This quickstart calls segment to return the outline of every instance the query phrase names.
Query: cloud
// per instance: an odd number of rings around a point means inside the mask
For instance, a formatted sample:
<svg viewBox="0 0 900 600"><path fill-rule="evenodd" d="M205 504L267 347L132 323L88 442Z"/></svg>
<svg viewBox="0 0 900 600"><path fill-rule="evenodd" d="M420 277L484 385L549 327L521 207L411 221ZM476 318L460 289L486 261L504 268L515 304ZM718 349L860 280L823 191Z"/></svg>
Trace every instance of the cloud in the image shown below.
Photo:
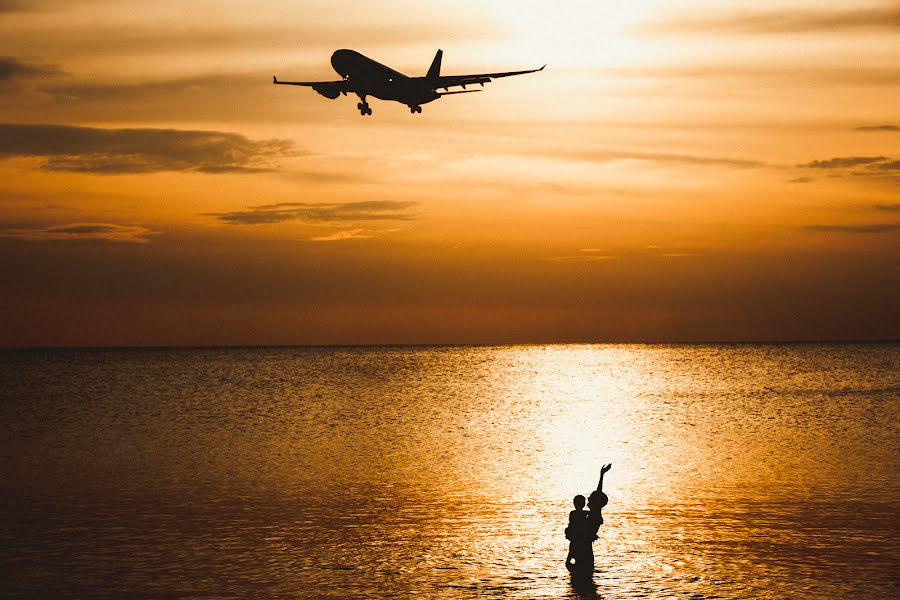
<svg viewBox="0 0 900 600"><path fill-rule="evenodd" d="M148 237L156 233L145 227L137 225L125 225L102 223L74 223L64 225L44 227L25 228L5 227L0 227L0 237L38 242L86 240L123 243L135 243L142 244L150 241Z"/></svg>
<svg viewBox="0 0 900 600"><path fill-rule="evenodd" d="M838 169L883 162L890 159L884 156L870 157L855 156L853 157L837 157L825 160L816 160L799 166L801 167L823 169Z"/></svg>
<svg viewBox="0 0 900 600"><path fill-rule="evenodd" d="M258 72L252 73L213 74L158 81L147 81L139 83L97 83L85 82L47 85L42 87L42 91L48 94L57 102L122 102L143 100L206 92L220 94L227 92L231 89L256 85L270 82L270 77L265 78Z"/></svg>
<svg viewBox="0 0 900 600"><path fill-rule="evenodd" d="M29 4L23 0L0 0L0 14L10 12L24 11L29 9Z"/></svg>
<svg viewBox="0 0 900 600"><path fill-rule="evenodd" d="M689 155L673 153L642 153L635 152L631 153L620 153L618 158L697 165L704 166L727 166L737 168L754 168L766 165L760 161L723 157L716 157Z"/></svg>
<svg viewBox="0 0 900 600"><path fill-rule="evenodd" d="M0 0L0 14L18 12L39 12L63 8L70 4L62 0ZM84 0L80 4L96 3L98 0Z"/></svg>
<svg viewBox="0 0 900 600"><path fill-rule="evenodd" d="M543 260L551 262L570 263L603 262L602 261L615 260L617 257L613 255L605 255L586 254L582 255L554 256L544 258Z"/></svg>
<svg viewBox="0 0 900 600"><path fill-rule="evenodd" d="M655 21L646 23L639 27L639 31L654 33L673 33L712 32L754 34L821 33L839 33L851 30L892 30L900 28L900 6L873 7L842 11L817 9L807 10L791 10L741 13L710 18L675 18L664 21Z"/></svg>
<svg viewBox="0 0 900 600"><path fill-rule="evenodd" d="M792 179L787 182L792 183L810 183L814 181L814 179L809 177L798 177Z"/></svg>
<svg viewBox="0 0 900 600"><path fill-rule="evenodd" d="M0 124L0 158L19 157L46 157L43 170L103 174L132 174L171 171L189 171L207 173L247 173L270 169L270 162L276 158L293 154L293 143L286 140L251 140L242 135L228 132L166 129L109 129L62 125L36 125Z"/></svg>
<svg viewBox="0 0 900 600"><path fill-rule="evenodd" d="M854 234L874 234L894 231L900 229L900 223L888 223L886 224L843 225L814 225L806 226L805 229L816 231L829 232L849 233Z"/></svg>
<svg viewBox="0 0 900 600"><path fill-rule="evenodd" d="M868 126L864 126L856 127L855 130L858 131L874 132L875 131L885 131L896 132L900 131L900 126L894 125L872 125Z"/></svg>
<svg viewBox="0 0 900 600"><path fill-rule="evenodd" d="M666 80L674 79L739 81L744 82L755 79L767 86L805 87L812 84L830 86L838 85L851 86L894 86L900 84L900 72L895 68L864 65L853 67L839 67L822 64L812 65L794 65L786 64L759 66L743 65L710 65L645 67L622 67L606 71L620 77L630 78Z"/></svg>
<svg viewBox="0 0 900 600"><path fill-rule="evenodd" d="M55 122L86 123L146 123L150 124L171 122L173 113L178 115L179 122L192 123L226 122L230 123L245 122L260 123L289 113L292 121L321 121L334 107L310 90L271 85L272 72L235 70L212 73L201 73L173 78L170 73L151 72L139 83L115 70L105 71L96 77L78 73L66 79L29 79L34 94L9 103L21 117L9 121L39 122L51 113ZM279 76L285 72L315 78L332 78L337 75L315 69L272 67ZM297 110L297 100L306 101L304 110Z"/></svg>
<svg viewBox="0 0 900 600"><path fill-rule="evenodd" d="M30 64L14 58L0 56L0 84L16 79L37 76L58 74L60 70L43 65Z"/></svg>
<svg viewBox="0 0 900 600"><path fill-rule="evenodd" d="M5 40L10 47L26 47L43 56L65 57L72 47L77 47L79 57L152 55L160 57L190 53L200 53L245 55L260 51L284 53L290 47L295 60L316 61L330 71L329 56L334 49L344 47L366 48L372 51L395 49L398 45L430 47L436 40L454 39L457 43L496 38L498 22L484 19L473 21L464 12L444 11L440 20L425 11L409 10L408 3L396 2L396 10L381 10L386 17L375 27L366 10L360 11L356 2L332 2L314 19L282 19L267 22L264 10L258 19L245 19L239 23L221 14L207 18L181 19L175 28L170 21L179 13L161 8L159 18L108 14L102 19L93 19L89 26L73 27L70 20L57 19L19 29L11 28L5 33ZM84 10L70 1L59 8L45 7L56 12L66 11L74 18L81 18ZM419 69L426 69L435 51L430 50L413 63ZM19 7L34 10L27 2L13 2L7 12ZM390 56L372 57L380 61L390 60Z"/></svg>
<svg viewBox="0 0 900 600"><path fill-rule="evenodd" d="M576 263L599 262L617 259L617 255L609 254L609 252L600 248L582 248L577 251L581 254L573 255L567 255L547 257L540 259L544 261L566 263Z"/></svg>
<svg viewBox="0 0 900 600"><path fill-rule="evenodd" d="M580 263L601 262L638 257L661 259L676 259L703 256L701 254L675 248L666 249L658 245L648 245L638 250L620 248L616 253L598 248L584 248L577 251L581 254L569 255L560 255L541 258L542 261L565 263Z"/></svg>
<svg viewBox="0 0 900 600"><path fill-rule="evenodd" d="M892 204L878 204L873 207L877 210L892 212L900 212L900 203L894 203Z"/></svg>
<svg viewBox="0 0 900 600"><path fill-rule="evenodd" d="M822 160L816 160L797 166L803 168L834 171L829 177L847 177L862 178L874 182L880 181L891 185L895 184L900 176L900 161L884 156L851 156L847 157L838 157Z"/></svg>
<svg viewBox="0 0 900 600"><path fill-rule="evenodd" d="M323 242L332 241L339 241L359 239L370 239L374 237L374 234L368 230L362 229L351 229L337 232L329 235L312 237L311 241Z"/></svg>
<svg viewBox="0 0 900 600"><path fill-rule="evenodd" d="M410 220L416 217L407 211L416 204L416 202L382 201L363 201L343 203L282 203L256 206L244 211L221 213L209 213L224 223L239 225L248 225L267 224L298 220L310 222L347 222L381 220Z"/></svg>
<svg viewBox="0 0 900 600"><path fill-rule="evenodd" d="M671 153L606 150L573 150L565 149L555 150L539 150L540 154L551 157L592 162L610 162L624 160L632 160L702 166L723 166L735 168L755 168L768 166L764 163L752 160L728 157L702 156L677 153Z"/></svg>

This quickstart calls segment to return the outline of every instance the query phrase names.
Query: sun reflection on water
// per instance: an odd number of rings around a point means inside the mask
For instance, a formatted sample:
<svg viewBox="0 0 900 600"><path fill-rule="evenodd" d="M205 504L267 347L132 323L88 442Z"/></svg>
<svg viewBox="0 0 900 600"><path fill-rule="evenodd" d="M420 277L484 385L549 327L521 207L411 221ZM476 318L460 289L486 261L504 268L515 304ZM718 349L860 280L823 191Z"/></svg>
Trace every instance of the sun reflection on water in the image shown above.
<svg viewBox="0 0 900 600"><path fill-rule="evenodd" d="M10 532L4 538L17 573L13 585L25 595L42 581L47 595L97 596L99 581L151 595L301 595L463 597L648 597L664 595L746 597L882 596L890 589L899 549L895 534L900 410L900 350L895 346L572 346L314 349L23 354L0 366L17 395L3 404L11 437L5 443ZM606 461L614 465L603 483L610 499L595 547L598 569L588 588L573 586L563 566L567 543L562 534L573 495L591 492Z"/></svg>

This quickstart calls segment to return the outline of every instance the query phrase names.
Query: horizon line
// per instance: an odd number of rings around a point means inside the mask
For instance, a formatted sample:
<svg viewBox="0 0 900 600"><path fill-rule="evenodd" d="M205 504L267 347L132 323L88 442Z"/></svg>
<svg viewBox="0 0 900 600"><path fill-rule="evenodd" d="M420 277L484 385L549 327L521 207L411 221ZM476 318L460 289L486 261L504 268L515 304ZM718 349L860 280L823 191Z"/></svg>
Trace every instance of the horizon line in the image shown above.
<svg viewBox="0 0 900 600"><path fill-rule="evenodd" d="M650 346L771 345L847 345L896 344L900 343L900 338L885 338L883 339L835 339L813 340L807 339L785 340L739 340L723 341L719 340L693 341L614 341L578 342L438 342L358 343L308 343L286 344L218 344L154 345L46 345L0 346L0 352L15 351L90 350L96 351L113 350L207 350L317 348L368 348L485 347L544 346Z"/></svg>

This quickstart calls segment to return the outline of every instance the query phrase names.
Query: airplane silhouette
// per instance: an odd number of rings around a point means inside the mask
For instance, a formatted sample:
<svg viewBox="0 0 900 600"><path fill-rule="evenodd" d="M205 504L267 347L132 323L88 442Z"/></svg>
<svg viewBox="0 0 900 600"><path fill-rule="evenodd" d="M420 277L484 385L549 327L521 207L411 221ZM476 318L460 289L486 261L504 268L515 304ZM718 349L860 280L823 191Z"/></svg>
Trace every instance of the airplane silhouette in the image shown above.
<svg viewBox="0 0 900 600"><path fill-rule="evenodd" d="M273 84L305 86L330 99L335 99L342 94L354 93L361 99L357 106L362 115L372 115L372 110L366 99L367 94L383 100L396 101L407 105L412 113L422 113L421 105L438 99L446 95L477 92L482 90L466 90L466 86L487 83L493 79L536 72L544 69L546 65L537 69L507 72L442 76L440 70L443 51L438 50L425 77L409 77L352 50L341 49L334 52L331 58L332 67L343 79L339 81L301 82L280 81L273 75ZM452 87L462 86L463 91L447 91Z"/></svg>

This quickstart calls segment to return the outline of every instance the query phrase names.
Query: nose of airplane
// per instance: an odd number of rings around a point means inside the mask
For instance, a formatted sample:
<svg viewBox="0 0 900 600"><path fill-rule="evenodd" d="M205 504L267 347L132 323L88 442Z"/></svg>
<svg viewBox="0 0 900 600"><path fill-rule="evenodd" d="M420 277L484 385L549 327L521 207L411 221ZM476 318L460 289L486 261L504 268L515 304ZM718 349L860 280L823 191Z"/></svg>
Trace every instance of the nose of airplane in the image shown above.
<svg viewBox="0 0 900 600"><path fill-rule="evenodd" d="M354 59L357 53L351 50L345 49L339 49L332 54L331 63L335 71L343 76L347 75L350 69L350 66Z"/></svg>

